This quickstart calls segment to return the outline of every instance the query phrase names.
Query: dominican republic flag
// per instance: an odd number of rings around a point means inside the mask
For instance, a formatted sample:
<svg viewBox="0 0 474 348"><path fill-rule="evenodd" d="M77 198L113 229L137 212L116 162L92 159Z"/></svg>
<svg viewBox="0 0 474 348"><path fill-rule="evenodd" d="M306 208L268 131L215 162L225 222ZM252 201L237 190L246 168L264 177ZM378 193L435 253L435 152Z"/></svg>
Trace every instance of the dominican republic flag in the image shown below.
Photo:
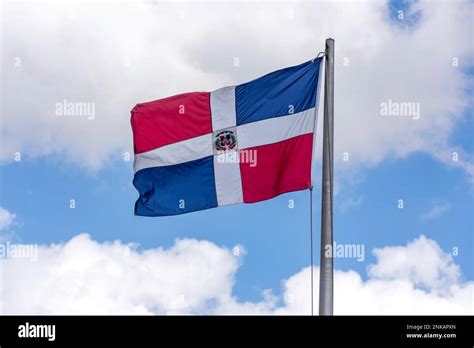
<svg viewBox="0 0 474 348"><path fill-rule="evenodd" d="M135 206L135 214L143 216L168 216L239 203L252 203L266 200L287 192L308 189L311 184L312 155L317 113L319 106L318 95L322 58L318 58L296 66L282 69L241 85L225 87L211 92L196 92L182 94L150 102L138 104L133 108L131 120L134 142L134 184L140 195Z"/></svg>

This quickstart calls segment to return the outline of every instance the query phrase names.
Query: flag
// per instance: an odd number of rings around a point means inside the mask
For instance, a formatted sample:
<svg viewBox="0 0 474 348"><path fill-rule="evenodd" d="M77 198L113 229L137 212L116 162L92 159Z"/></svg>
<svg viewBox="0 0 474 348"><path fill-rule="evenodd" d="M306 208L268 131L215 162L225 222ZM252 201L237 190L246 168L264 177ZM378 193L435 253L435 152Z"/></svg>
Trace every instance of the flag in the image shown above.
<svg viewBox="0 0 474 348"><path fill-rule="evenodd" d="M163 216L174 215L239 203L252 203L266 200L287 192L307 189L311 183L312 156L317 110L319 106L318 95L322 57L299 65L276 71L244 84L226 87L210 92L195 92L182 94L154 101L138 104L132 110L131 122L134 142L134 177L133 184L140 194L135 206L135 214L143 216Z"/></svg>

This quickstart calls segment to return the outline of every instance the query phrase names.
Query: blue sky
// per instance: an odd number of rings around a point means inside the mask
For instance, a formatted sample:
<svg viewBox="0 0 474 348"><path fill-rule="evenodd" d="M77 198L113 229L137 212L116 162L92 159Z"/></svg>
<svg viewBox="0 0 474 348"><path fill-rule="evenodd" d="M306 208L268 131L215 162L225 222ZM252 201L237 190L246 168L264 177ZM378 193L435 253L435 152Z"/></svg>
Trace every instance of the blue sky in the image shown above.
<svg viewBox="0 0 474 348"><path fill-rule="evenodd" d="M30 155L26 146L20 163L9 160L2 162L0 176L0 206L17 215L11 228L17 242L46 244L65 242L80 233L87 232L98 242L120 240L125 243L138 243L140 248L171 247L177 238L192 238L206 240L228 248L243 244L246 251L242 265L237 271L234 293L239 300L258 301L262 296L262 290L272 288L275 294L280 294L282 281L309 265L309 193L305 191L286 194L269 201L253 204L224 207L177 216L156 218L135 217L132 213L137 194L132 185L133 174L131 161L123 161L121 149L130 145L131 129L118 134L104 133L103 137L122 137L117 147L112 149L99 168L88 168L75 157L75 147L68 145L56 151L44 151ZM365 261L360 263L355 259L335 259L336 269L357 271L366 280L366 267L375 261L371 249L394 245L403 245L422 234L436 241L444 251L450 253L455 246L460 250L454 260L460 267L465 280L474 280L473 240L474 222L473 199L473 183L464 169L439 160L432 153L415 148L402 154L385 153L382 160L368 160L348 169L351 164L336 160L335 173L340 189L335 197L334 227L336 243L361 244L365 245ZM471 99L455 120L446 141L452 147L462 149L467 162L473 157L474 107ZM319 264L320 196L320 167L316 166L317 179L314 192L314 227L315 263ZM393 26L407 27L406 22L398 23L394 17L398 8L407 8L405 2L391 2L387 14ZM140 98L135 88L133 99L137 103L145 100L154 93L148 91ZM474 76L474 71L465 64L461 75L471 80ZM120 118L128 122L129 112L133 104L129 103L130 108L120 110ZM175 92L187 92L190 85L175 83ZM232 83L236 73L231 72L218 83ZM474 94L472 84L463 84L468 96ZM416 27L424 19L422 15L407 25ZM257 77L253 67L244 73L245 77ZM262 64L259 71L267 72L276 67ZM47 85L54 84L54 76L46 73ZM428 213L438 206L442 208L439 215ZM154 99L167 96L166 92L158 91ZM403 210L396 207L400 198L405 202ZM336 119L338 106L345 102L340 98L336 100ZM54 147L54 141L65 142L64 138L52 136ZM287 206L290 198L295 202L293 210ZM70 199L74 199L76 206L73 210L69 206ZM202 83L204 90L213 83L207 81ZM32 113L26 118L34 121L36 114ZM73 88L67 94L73 100ZM371 124L363 123L359 127L371 127ZM113 91L107 91L107 97L113 96ZM95 151L93 143L87 151ZM307 57L302 55L300 61L305 61ZM336 143L344 140L336 137ZM7 157L14 153L9 149ZM29 148L36 146L34 140ZM417 136L409 132L408 137Z"/></svg>

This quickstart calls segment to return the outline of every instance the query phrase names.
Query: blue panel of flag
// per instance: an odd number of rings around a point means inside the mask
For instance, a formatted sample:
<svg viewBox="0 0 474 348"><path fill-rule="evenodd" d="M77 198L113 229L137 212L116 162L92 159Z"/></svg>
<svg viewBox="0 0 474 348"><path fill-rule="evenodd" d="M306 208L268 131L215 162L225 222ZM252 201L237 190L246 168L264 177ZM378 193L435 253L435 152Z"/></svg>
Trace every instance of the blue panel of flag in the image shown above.
<svg viewBox="0 0 474 348"><path fill-rule="evenodd" d="M236 86L235 94L236 96L236 109L237 125L240 125L275 117L284 116L306 110L315 106L316 102L316 90L322 57L296 66L283 69L273 72L247 83Z"/></svg>

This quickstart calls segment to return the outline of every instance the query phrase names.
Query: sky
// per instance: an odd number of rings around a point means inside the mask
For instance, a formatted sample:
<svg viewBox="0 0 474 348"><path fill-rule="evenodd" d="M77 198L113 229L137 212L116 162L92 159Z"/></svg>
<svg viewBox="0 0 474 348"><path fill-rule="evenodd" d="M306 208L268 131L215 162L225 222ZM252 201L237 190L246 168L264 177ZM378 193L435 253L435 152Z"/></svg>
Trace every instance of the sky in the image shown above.
<svg viewBox="0 0 474 348"><path fill-rule="evenodd" d="M178 216L150 218L134 216L133 159L130 111L135 104L189 91L207 91L248 81L271 71L307 61L323 50L326 37L335 38L335 151L334 239L338 245L358 247L362 254L335 258L335 314L474 314L474 219L473 86L472 1L429 1L251 2L208 1L186 2L119 2L97 1L1 2L1 27L0 246L9 243L37 245L37 258L0 257L0 313L51 314L309 314L310 301L309 191L292 192L264 202L223 207ZM317 309L319 258L321 136L317 137L313 199L315 296ZM55 112L62 101L90 103L95 109L92 115L60 116ZM406 116L385 116L381 111L383 103L416 103L420 112ZM322 131L322 117L317 126Z"/></svg>

